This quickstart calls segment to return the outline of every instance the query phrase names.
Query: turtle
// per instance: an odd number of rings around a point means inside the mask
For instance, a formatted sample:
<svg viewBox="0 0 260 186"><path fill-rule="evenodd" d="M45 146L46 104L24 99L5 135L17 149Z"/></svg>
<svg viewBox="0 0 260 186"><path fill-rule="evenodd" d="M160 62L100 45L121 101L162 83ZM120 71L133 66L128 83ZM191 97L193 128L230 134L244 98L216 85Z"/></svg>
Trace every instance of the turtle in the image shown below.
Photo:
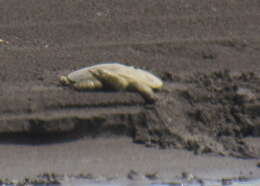
<svg viewBox="0 0 260 186"><path fill-rule="evenodd" d="M1 43L5 44L9 44L9 42L4 40L0 38L0 45Z"/></svg>
<svg viewBox="0 0 260 186"><path fill-rule="evenodd" d="M96 90L108 88L119 91L125 90L130 91L135 91L139 93L147 102L152 102L156 101L157 97L153 90L158 90L162 88L163 84L162 80L151 73L145 70L122 64L114 62L115 63L107 63L99 64L88 67L83 68L70 73L65 76L60 76L59 80L62 85L66 85L74 88L78 90Z"/></svg>

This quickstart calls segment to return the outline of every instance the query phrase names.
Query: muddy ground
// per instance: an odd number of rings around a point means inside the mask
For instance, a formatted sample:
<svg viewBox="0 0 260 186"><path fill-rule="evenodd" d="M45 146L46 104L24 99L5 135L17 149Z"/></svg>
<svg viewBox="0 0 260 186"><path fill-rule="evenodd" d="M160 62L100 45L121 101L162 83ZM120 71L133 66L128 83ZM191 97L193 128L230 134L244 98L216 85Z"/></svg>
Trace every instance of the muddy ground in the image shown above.
<svg viewBox="0 0 260 186"><path fill-rule="evenodd" d="M197 154L214 154L247 158L260 158L259 140L260 132L260 42L259 38L260 28L260 4L258 0L214 1L202 0L176 1L128 0L114 1L48 0L43 1L37 0L12 0L8 1L0 0L0 39L5 40L0 43L0 124L1 140L3 144L44 144L75 140L82 137L106 137L129 136L135 142L151 147L186 149ZM161 77L166 84L158 94L159 100L154 104L146 104L141 96L133 92L98 91L94 92L79 92L60 86L58 82L59 76L80 68L98 63L114 61L146 69Z"/></svg>

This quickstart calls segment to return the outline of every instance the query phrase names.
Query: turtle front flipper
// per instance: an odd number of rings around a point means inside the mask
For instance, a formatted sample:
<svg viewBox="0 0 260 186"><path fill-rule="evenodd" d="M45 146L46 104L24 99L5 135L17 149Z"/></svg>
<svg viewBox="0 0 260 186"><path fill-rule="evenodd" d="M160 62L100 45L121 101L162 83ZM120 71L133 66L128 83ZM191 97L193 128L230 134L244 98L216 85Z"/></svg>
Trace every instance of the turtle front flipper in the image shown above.
<svg viewBox="0 0 260 186"><path fill-rule="evenodd" d="M127 80L112 72L104 69L96 69L94 70L90 70L90 71L93 75L94 76L99 80L105 85L109 86L109 87L114 89L117 90L124 90L128 86L128 82Z"/></svg>
<svg viewBox="0 0 260 186"><path fill-rule="evenodd" d="M102 82L96 79L89 79L91 80L86 80L77 82L73 84L73 87L78 90L97 90L103 88Z"/></svg>
<svg viewBox="0 0 260 186"><path fill-rule="evenodd" d="M146 102L151 103L153 103L158 99L153 90L148 86L144 84L136 82L131 82L129 85L129 89L133 91L137 91L146 101Z"/></svg>

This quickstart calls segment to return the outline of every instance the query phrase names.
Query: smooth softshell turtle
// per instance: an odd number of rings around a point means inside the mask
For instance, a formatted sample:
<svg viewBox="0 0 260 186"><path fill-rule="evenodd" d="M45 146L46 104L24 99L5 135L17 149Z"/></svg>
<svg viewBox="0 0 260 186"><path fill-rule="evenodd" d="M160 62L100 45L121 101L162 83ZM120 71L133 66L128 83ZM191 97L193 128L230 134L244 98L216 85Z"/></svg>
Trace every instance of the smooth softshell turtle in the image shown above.
<svg viewBox="0 0 260 186"><path fill-rule="evenodd" d="M139 93L144 97L146 101L153 102L156 100L156 96L154 93L153 89L156 90L160 89L163 85L163 82L157 77L150 72L133 67L117 63L109 63L105 64L100 64L89 67L86 67L71 73L66 76L60 76L60 82L64 85L68 85L73 87L78 90L94 90L101 89L109 87L115 90L126 90L135 91Z"/></svg>

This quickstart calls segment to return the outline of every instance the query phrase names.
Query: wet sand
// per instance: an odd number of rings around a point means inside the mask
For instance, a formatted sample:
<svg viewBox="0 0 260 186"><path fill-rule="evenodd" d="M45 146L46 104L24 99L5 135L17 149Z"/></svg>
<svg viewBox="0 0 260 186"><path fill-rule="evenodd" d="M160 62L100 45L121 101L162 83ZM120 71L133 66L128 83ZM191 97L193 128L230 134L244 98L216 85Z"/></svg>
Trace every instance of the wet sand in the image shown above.
<svg viewBox="0 0 260 186"><path fill-rule="evenodd" d="M141 172L159 171L159 175L169 177L179 175L184 171L204 177L238 176L242 175L259 177L259 169L255 167L260 155L259 139L260 133L259 103L260 43L259 37L260 29L260 5L258 0L247 1L243 0L232 1L228 0L212 2L205 0L174 1L126 0L117 1L93 0L88 1L54 0L12 0L8 1L0 0L0 38L6 42L0 42L0 101L1 177L19 177L35 175L44 172L54 172L72 174L83 172L90 172L96 175L115 176L125 176L131 168ZM139 94L129 92L100 91L96 92L79 92L60 86L58 82L59 76L80 68L98 63L115 61L149 70L165 80L165 88L158 93L159 101L154 105L147 105ZM241 87L250 91L247 95L241 94ZM133 141L144 144L152 148L130 143ZM24 134L31 137L29 141L24 139ZM91 141L84 136L96 137ZM237 159L233 157L252 158L256 159ZM117 137L129 137L128 141ZM191 152L204 155L194 156ZM158 151L158 147L167 149ZM227 156L223 158L219 154Z"/></svg>
<svg viewBox="0 0 260 186"><path fill-rule="evenodd" d="M13 179L21 179L25 177L33 177L47 172L65 175L85 175L90 174L98 178L126 178L131 169L135 171L142 177L147 174L157 173L158 178L162 180L175 180L181 177L182 173L186 172L199 178L208 179L214 179L238 177L260 178L260 169L256 167L257 160L246 160L227 157L210 156L206 155L201 156L197 156L190 152L182 150L164 150L153 148L145 148L141 145L133 144L129 138L101 139L82 139L71 142L43 145L17 145L9 144L1 145L1 170L0 177L7 177Z"/></svg>

